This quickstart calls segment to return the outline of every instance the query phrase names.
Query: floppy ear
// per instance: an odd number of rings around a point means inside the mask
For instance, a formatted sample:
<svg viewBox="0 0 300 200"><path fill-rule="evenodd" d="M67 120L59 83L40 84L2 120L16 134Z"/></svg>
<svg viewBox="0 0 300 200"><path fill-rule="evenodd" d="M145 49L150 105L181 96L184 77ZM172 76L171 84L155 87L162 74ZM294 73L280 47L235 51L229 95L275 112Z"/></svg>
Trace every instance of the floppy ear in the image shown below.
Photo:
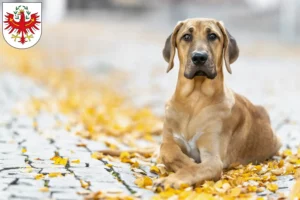
<svg viewBox="0 0 300 200"><path fill-rule="evenodd" d="M224 52L223 50L224 59L227 71L231 74L232 72L230 65L236 61L239 55L239 49L237 45L236 41L233 37L225 28L223 24L223 22L217 22L217 24L221 30L223 34L224 38L224 46L223 44Z"/></svg>
<svg viewBox="0 0 300 200"><path fill-rule="evenodd" d="M178 22L173 32L167 39L165 43L165 45L163 51L163 56L166 62L170 63L169 64L167 69L167 73L173 68L174 64L174 60L176 44L176 39L178 31L179 31L183 24L183 22Z"/></svg>

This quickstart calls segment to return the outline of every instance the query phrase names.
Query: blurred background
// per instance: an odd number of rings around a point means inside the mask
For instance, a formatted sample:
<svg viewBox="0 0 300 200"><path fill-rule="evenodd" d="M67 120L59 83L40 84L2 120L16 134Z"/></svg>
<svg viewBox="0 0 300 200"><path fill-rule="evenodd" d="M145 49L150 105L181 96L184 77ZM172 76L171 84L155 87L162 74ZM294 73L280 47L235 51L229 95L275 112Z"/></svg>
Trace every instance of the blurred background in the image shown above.
<svg viewBox="0 0 300 200"><path fill-rule="evenodd" d="M178 20L195 17L215 18L222 21L230 32L236 39L240 48L240 56L237 62L233 64L233 75L227 76L230 87L247 96L253 101L267 106L290 105L299 103L300 85L298 79L299 72L300 38L300 16L299 12L300 6L300 0L214 0L208 1L200 0L65 0L43 0L43 29L41 41L33 49L45 52L47 57L40 65L63 67L68 66L83 68L95 75L104 76L113 71L122 72L115 78L121 81L120 90L132 96L132 100L138 105L148 105L162 115L164 102L173 93L176 81L178 66L166 76L165 72L167 64L163 59L161 53L165 40L172 31Z"/></svg>

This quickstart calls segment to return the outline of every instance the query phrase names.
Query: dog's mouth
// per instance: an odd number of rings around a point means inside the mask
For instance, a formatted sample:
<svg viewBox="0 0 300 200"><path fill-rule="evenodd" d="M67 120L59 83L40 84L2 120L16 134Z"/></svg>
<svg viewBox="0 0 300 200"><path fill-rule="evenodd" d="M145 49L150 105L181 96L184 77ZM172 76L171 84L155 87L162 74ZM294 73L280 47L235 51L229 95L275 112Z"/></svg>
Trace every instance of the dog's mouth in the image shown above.
<svg viewBox="0 0 300 200"><path fill-rule="evenodd" d="M207 74L203 71L199 71L197 72L196 72L194 76L206 76L207 78Z"/></svg>
<svg viewBox="0 0 300 200"><path fill-rule="evenodd" d="M208 78L209 79L213 79L215 78L217 74L215 73L208 73L204 71L201 70L200 72L200 70L198 71L188 73L184 73L184 76L188 79L192 79L197 76L203 76Z"/></svg>
<svg viewBox="0 0 300 200"><path fill-rule="evenodd" d="M185 72L184 75L187 79L192 79L196 76L203 76L207 77L207 74L203 71L188 71L190 72Z"/></svg>

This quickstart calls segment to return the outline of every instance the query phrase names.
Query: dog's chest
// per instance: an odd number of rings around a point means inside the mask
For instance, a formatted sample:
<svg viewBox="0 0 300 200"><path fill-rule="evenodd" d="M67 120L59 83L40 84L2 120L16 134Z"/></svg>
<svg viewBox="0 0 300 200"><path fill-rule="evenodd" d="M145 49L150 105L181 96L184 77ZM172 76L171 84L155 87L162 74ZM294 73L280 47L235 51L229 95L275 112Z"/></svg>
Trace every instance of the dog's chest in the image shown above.
<svg viewBox="0 0 300 200"><path fill-rule="evenodd" d="M183 148L187 155L195 160L195 162L200 163L201 159L200 158L200 154L199 150L197 146L197 142L199 138L202 134L202 132L199 132L195 134L191 139L187 140L182 134L174 133L173 136L177 144L182 148Z"/></svg>

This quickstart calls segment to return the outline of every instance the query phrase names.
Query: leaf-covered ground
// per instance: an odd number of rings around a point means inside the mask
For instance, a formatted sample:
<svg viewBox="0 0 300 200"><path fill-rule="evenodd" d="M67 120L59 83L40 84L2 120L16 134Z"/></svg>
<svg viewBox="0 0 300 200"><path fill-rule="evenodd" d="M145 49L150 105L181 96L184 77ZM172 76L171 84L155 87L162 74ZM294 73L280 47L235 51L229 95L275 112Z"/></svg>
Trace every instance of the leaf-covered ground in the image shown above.
<svg viewBox="0 0 300 200"><path fill-rule="evenodd" d="M72 68L40 67L39 63L44 56L38 52L30 51L18 52L9 48L5 52L4 66L8 66L5 70L24 75L48 88L51 94L45 98L32 98L14 111L18 113L34 116L42 112L61 113L67 116L69 120L57 124L58 127L62 127L66 130L76 130L76 135L86 139L105 142L107 149L122 150L121 156L117 157L106 156L96 151L91 152L91 157L104 162L107 168L114 174L114 163L121 162L131 166L132 171L136 178L135 183L138 187L151 190L153 181L161 176L166 176L173 172L168 172L162 164L157 164L155 159L156 155L154 149L158 148L162 125L162 118L154 115L150 108L142 107L137 108L134 104L130 103L130 98L135 98L127 95L119 89L120 83L110 78L103 78L99 79L83 71ZM222 179L216 182L208 181L202 185L192 186L184 185L181 189L177 190L171 188L157 189L153 199L259 199L278 198L300 199L300 173L300 148L298 151L285 148L279 155L264 163L235 166L223 172ZM86 199L103 199L107 198L118 199L138 199L139 195L131 194L112 194L103 190L84 194ZM82 163L79 159L71 159L60 155L58 151L49 158L49 162L69 168L69 166ZM280 193L281 186L276 181L283 176L289 176L289 179L297 179L290 193ZM34 178L38 180L46 180L50 178L65 176L65 174L58 172L52 172L47 174L37 173ZM149 155L142 155L135 153L130 153L126 150L148 148ZM87 190L91 184L84 180L80 180L81 187ZM44 185L39 192L49 192L49 187L46 181ZM152 175L147 174L144 169L145 165L149 168ZM33 168L29 165L24 171L31 172ZM116 172L115 177L118 181L123 181ZM77 147L86 147L85 143L80 143ZM23 148L20 153L26 154L27 149ZM117 72L106 77L118 76Z"/></svg>

